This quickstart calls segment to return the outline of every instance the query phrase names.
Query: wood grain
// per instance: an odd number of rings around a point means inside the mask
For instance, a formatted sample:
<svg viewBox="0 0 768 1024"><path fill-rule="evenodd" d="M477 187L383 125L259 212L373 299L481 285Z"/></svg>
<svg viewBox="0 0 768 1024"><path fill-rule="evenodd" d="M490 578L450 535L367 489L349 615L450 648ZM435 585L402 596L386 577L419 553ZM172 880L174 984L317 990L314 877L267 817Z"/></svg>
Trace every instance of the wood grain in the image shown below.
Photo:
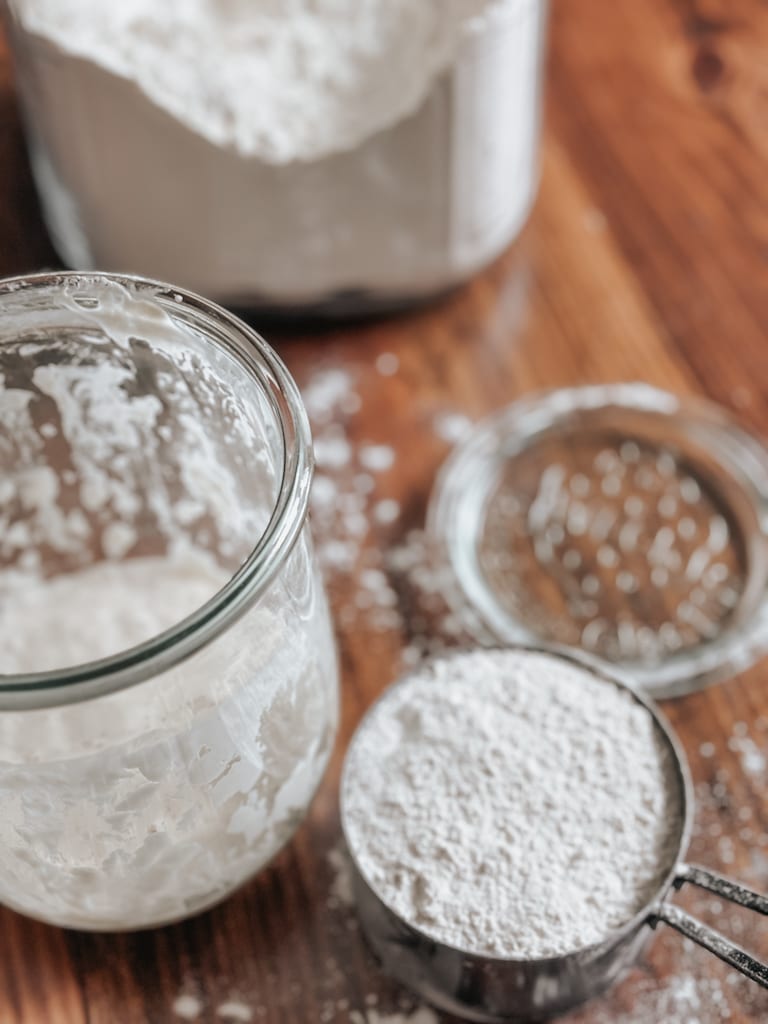
<svg viewBox="0 0 768 1024"><path fill-rule="evenodd" d="M357 566L380 564L383 553L421 523L435 473L450 447L435 424L446 414L477 418L536 388L639 378L676 391L708 394L768 436L768 59L768 8L758 0L554 0L542 186L534 216L519 243L473 282L439 303L371 323L268 331L305 390L325 370L344 368L361 405L343 416L351 442L387 444L397 453L394 467L376 475L373 498L399 501L402 515L392 524L372 522ZM307 821L270 868L226 904L183 925L136 935L94 936L58 931L0 910L0 1024L162 1024L176 1020L173 1003L181 994L199 999L200 1022L224 1022L219 1010L234 999L258 1022L343 1022L389 1024L388 1014L409 1011L408 996L377 973L364 948L351 911L337 896L338 874L332 858L339 839L336 791L342 750L365 707L396 674L400 649L419 628L407 607L402 628L382 629L358 606L359 574L333 573L331 585L344 673L343 723L334 761ZM719 686L666 706L690 756L699 802L691 857L768 890L768 785L761 756L768 752L768 664ZM658 933L643 962L614 993L566 1019L572 1024L679 1022L755 1024L768 1018L768 997L671 933ZM6 49L0 51L0 274L11 274L56 264L37 209L14 102ZM696 893L683 893L680 901L768 958L768 927ZM377 372L375 359L386 352L397 356L398 370L390 377Z"/></svg>

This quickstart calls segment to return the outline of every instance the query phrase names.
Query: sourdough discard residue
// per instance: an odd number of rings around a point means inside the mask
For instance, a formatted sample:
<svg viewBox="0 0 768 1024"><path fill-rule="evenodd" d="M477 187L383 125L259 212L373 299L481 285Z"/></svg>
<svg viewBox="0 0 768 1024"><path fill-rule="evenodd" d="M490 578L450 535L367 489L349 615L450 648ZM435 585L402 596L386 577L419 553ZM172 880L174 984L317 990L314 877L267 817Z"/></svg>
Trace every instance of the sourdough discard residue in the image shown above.
<svg viewBox="0 0 768 1024"><path fill-rule="evenodd" d="M301 535L268 584L231 614L229 598L220 594L257 545L276 505L276 464L283 464L278 431L255 381L210 341L171 316L152 288L73 276L66 285L40 286L34 309L24 290L5 296L0 363L0 672L9 675L70 669L107 657L123 656L121 687L92 665L74 676L93 680L93 700L72 703L64 686L47 696L51 705L0 715L0 896L14 908L57 924L94 929L138 928L185 917L220 900L264 865L289 837L309 804L329 756L337 715L335 656L323 595L317 591L306 535ZM204 609L208 628L196 650L153 672L145 670L153 653L136 647L154 639L153 655L178 652L179 636L199 638L203 628L187 617Z"/></svg>

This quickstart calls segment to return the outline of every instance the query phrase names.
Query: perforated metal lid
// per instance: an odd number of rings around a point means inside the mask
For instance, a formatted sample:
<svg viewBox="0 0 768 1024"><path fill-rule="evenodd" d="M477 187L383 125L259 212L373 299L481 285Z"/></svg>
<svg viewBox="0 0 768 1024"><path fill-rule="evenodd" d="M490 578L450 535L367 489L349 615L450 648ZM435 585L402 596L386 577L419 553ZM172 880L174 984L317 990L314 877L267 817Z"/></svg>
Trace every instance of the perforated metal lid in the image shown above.
<svg viewBox="0 0 768 1024"><path fill-rule="evenodd" d="M520 400L480 425L450 456L439 476L430 507L430 529L444 547L465 599L497 638L505 642L556 643L582 649L624 669L646 690L660 697L687 693L752 664L768 647L768 545L768 451L713 404L681 398L638 383L555 391Z"/></svg>

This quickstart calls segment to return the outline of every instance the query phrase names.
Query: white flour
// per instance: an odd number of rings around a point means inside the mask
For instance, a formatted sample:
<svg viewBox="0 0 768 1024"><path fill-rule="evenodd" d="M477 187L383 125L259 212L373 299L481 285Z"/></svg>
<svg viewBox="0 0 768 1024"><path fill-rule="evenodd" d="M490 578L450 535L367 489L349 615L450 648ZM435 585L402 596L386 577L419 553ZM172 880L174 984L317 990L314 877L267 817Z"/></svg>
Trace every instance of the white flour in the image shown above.
<svg viewBox="0 0 768 1024"><path fill-rule="evenodd" d="M172 1012L178 1017L184 1020L197 1020L201 1014L204 1006L198 997L187 994L182 994L175 999L172 1006Z"/></svg>
<svg viewBox="0 0 768 1024"><path fill-rule="evenodd" d="M311 521L321 567L334 599L337 625L343 630L399 633L408 640L402 651L403 665L411 666L427 655L461 645L493 642L465 600L450 563L421 530L410 530L403 536L402 516L407 510L395 496L392 468L406 453L366 437L357 416L362 405L381 388L379 360L372 366L323 366L311 376L301 391L310 416L315 443L316 470L312 490ZM471 422L460 414L447 410L436 413L431 424L437 438L452 444L471 429ZM384 353L386 371L397 373L392 353ZM358 584L350 589L350 573Z"/></svg>
<svg viewBox="0 0 768 1024"><path fill-rule="evenodd" d="M390 691L367 719L353 741L345 771L342 801L348 840L364 876L383 900L406 920L435 938L474 953L525 958L547 957L586 947L630 919L652 896L672 863L681 826L679 797L667 748L650 715L627 693L557 659L529 653L480 651L438 661Z"/></svg>
<svg viewBox="0 0 768 1024"><path fill-rule="evenodd" d="M139 644L170 628L199 608L228 581L229 575L202 553L189 551L164 557L136 558L121 562L101 562L81 571L64 574L49 580L25 579L4 590L5 579L0 572L0 673L13 674L60 669L110 656Z"/></svg>
<svg viewBox="0 0 768 1024"><path fill-rule="evenodd" d="M16 0L14 25L20 93L28 119L32 161L53 237L67 263L82 268L129 270L164 279L231 301L316 302L341 292L360 291L394 298L448 287L497 254L519 230L535 192L539 54L545 7L541 0L293 0L287 4L266 0L122 0Z"/></svg>
<svg viewBox="0 0 768 1024"><path fill-rule="evenodd" d="M438 1024L438 1018L435 1012L427 1007L420 1007L411 1012L382 1013L372 1008L364 1012L352 1011L349 1016L349 1024Z"/></svg>
<svg viewBox="0 0 768 1024"><path fill-rule="evenodd" d="M242 1022L245 1024L253 1020L254 1014L251 1008L239 1000L229 1000L217 1006L216 1013L217 1016L231 1022Z"/></svg>
<svg viewBox="0 0 768 1024"><path fill-rule="evenodd" d="M114 7L97 0L25 0L21 5L28 28L55 41L65 50L93 60L136 85L155 104L216 145L225 146L272 163L315 160L355 146L414 112L424 101L436 77L453 61L469 19L486 14L499 0L441 0L440 4L397 0L292 0L288 4L265 0L168 0L160 6L153 0L126 0Z"/></svg>
<svg viewBox="0 0 768 1024"><path fill-rule="evenodd" d="M335 730L336 702L332 649L320 608L306 624L286 605L281 609L257 605L217 640L169 672L121 692L83 704L0 716L0 866L3 902L54 923L109 930L145 926L184 917L223 898L268 861L290 836L312 797L326 763ZM62 660L78 662L98 654L113 653L163 628L214 590L223 577L195 560L157 558L84 570L39 589L27 607L51 626L47 638L30 616L14 611L0 618L0 647L18 630L3 655L3 670L49 667ZM75 626L68 634L56 612L64 599L69 605L64 619Z"/></svg>

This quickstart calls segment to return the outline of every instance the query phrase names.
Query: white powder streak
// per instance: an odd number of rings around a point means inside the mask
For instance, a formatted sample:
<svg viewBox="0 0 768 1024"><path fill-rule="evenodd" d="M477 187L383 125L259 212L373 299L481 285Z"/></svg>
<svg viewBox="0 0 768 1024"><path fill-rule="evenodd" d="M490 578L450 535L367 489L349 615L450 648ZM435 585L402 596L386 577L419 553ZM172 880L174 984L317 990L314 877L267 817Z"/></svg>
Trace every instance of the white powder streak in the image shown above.
<svg viewBox="0 0 768 1024"><path fill-rule="evenodd" d="M253 1012L251 1008L242 1002L234 1000L230 1000L219 1005L216 1011L217 1016L228 1021L248 1023L253 1020Z"/></svg>
<svg viewBox="0 0 768 1024"><path fill-rule="evenodd" d="M354 901L351 864L348 853L343 844L339 842L339 845L331 849L327 855L327 860L334 873L330 886L330 901L334 905L352 906Z"/></svg>
<svg viewBox="0 0 768 1024"><path fill-rule="evenodd" d="M174 1014L181 1019L190 1021L197 1020L201 1013L203 1008L201 1001L196 997L191 995L183 994L175 998L172 1008Z"/></svg>

